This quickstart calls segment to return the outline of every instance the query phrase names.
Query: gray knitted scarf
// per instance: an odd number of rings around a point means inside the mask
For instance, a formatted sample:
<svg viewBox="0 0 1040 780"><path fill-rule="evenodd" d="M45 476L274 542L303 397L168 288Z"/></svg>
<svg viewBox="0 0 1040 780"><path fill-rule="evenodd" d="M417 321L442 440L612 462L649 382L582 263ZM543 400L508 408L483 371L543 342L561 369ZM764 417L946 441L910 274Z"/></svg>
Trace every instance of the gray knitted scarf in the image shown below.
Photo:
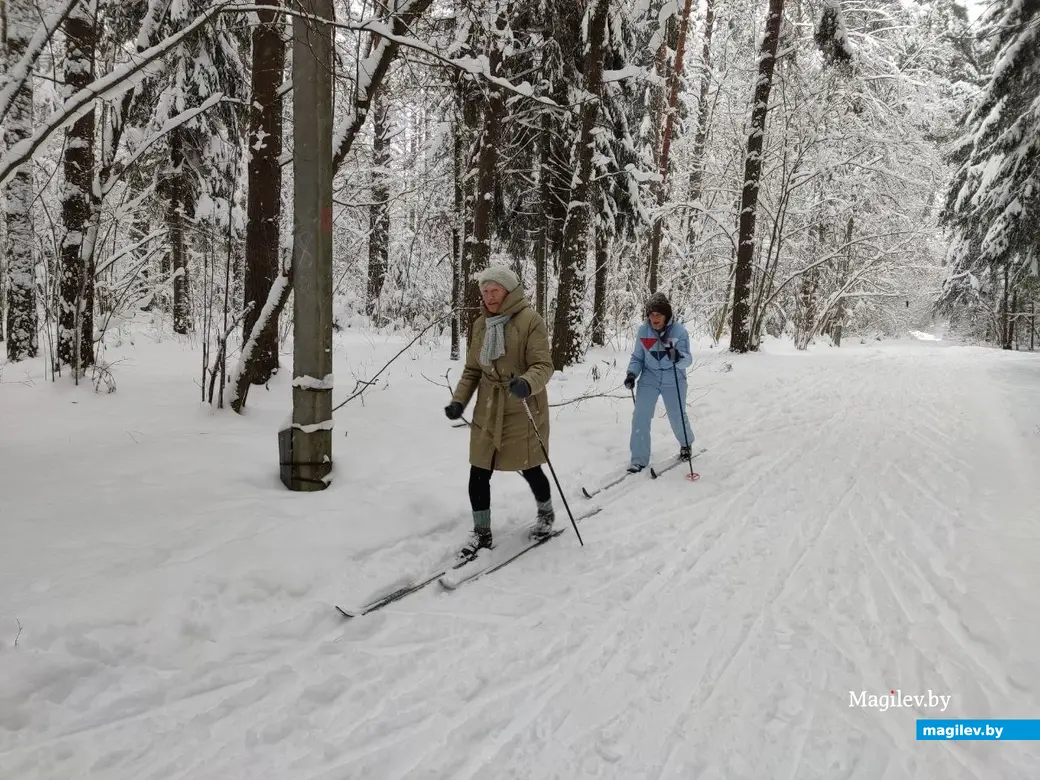
<svg viewBox="0 0 1040 780"><path fill-rule="evenodd" d="M489 367L493 365L493 361L503 356L505 351L504 325L511 319L512 315L499 315L486 318L486 328L479 360L481 364Z"/></svg>

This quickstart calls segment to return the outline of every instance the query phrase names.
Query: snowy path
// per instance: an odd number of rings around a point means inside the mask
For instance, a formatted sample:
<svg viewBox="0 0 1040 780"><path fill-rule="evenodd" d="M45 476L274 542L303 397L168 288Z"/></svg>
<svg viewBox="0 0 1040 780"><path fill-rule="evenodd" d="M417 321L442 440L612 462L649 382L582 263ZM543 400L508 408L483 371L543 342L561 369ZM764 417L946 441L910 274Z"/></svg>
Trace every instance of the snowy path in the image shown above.
<svg viewBox="0 0 1040 780"><path fill-rule="evenodd" d="M200 615L193 636L183 602L169 601L177 620L90 622L66 630L56 621L31 651L0 648L0 778L337 778L585 778L747 780L938 780L1035 778L1040 768L1040 742L916 742L915 717L1040 718L1040 622L1035 618L1040 556L1040 359L977 349L906 345L734 359L734 372L709 375L716 385L695 408L702 480L689 484L676 469L657 482L627 482L604 512L584 524L585 549L570 534L452 595L433 588L363 619L341 623L330 610L343 579L204 579L190 596ZM850 708L850 692L889 693L952 695L947 712ZM455 529L443 523L370 558L414 548L414 561L429 560ZM590 458L605 434L623 454L628 420L603 414L585 447ZM255 544L236 522L199 545L208 561L222 545ZM62 606L35 599L23 584L10 587L25 621ZM96 592L115 593L119 576L109 573ZM560 417L553 436L568 439L567 418ZM604 474L609 465L593 462L582 475ZM110 603L97 614L120 614Z"/></svg>

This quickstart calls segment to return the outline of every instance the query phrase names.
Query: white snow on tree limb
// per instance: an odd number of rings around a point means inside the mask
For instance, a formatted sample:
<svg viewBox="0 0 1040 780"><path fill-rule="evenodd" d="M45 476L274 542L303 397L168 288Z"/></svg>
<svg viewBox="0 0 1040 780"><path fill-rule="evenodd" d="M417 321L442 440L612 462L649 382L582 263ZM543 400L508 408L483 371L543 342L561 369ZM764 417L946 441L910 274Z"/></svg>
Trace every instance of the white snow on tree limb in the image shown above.
<svg viewBox="0 0 1040 780"><path fill-rule="evenodd" d="M4 185L16 169L32 157L36 150L45 143L56 133L69 127L94 108L97 99L113 100L135 86L148 76L151 68L162 66L161 59L164 54L181 43L226 8L223 3L211 7L183 29L143 52L131 56L131 61L73 94L47 118L41 122L35 132L29 137L11 146L0 159L0 186Z"/></svg>
<svg viewBox="0 0 1040 780"><path fill-rule="evenodd" d="M2 125L12 105L15 95L31 72L32 66L56 31L63 23L80 0L64 0L63 4L58 8L38 26L22 58L0 77L0 125Z"/></svg>
<svg viewBox="0 0 1040 780"><path fill-rule="evenodd" d="M239 380L256 348L260 335L267 326L286 286L290 284L291 279L289 274L283 272L278 276L273 285L265 303L252 328L249 337L243 346L240 354L238 363L230 374L226 389L226 396L225 401L229 406L234 402L238 402L238 388Z"/></svg>

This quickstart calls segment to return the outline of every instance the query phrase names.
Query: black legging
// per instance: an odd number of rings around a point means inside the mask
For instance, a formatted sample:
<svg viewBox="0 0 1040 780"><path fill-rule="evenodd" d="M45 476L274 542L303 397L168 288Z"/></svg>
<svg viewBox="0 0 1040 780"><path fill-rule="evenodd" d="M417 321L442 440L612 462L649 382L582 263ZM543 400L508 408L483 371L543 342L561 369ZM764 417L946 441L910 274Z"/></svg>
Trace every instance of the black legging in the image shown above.
<svg viewBox="0 0 1040 780"><path fill-rule="evenodd" d="M471 465L469 484L469 494L473 511L482 511L490 509L491 503L490 483L493 471ZM528 483L537 501L542 502L548 501L551 497L551 491L550 484L541 467L537 466L520 472Z"/></svg>

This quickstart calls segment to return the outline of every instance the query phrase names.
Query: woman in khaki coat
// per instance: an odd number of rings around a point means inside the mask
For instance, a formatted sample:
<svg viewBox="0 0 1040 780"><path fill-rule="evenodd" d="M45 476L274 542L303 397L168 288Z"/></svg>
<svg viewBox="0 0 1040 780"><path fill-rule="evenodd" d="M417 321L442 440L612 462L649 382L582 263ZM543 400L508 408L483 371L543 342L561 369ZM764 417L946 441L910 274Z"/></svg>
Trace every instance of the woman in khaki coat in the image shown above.
<svg viewBox="0 0 1040 780"><path fill-rule="evenodd" d="M477 276L483 304L481 314L475 322L463 374L445 411L448 419L458 419L476 391L477 396L471 428L469 493L473 514L474 529L469 541L459 552L460 557L473 558L480 549L492 546L490 480L494 471L519 471L529 484L537 503L537 519L531 536L543 536L551 531L554 520L550 484L541 467L546 461L538 437L549 447L549 413L546 386L554 371L546 324L532 307L515 273L503 266L491 266ZM537 436L523 405L525 398L537 427Z"/></svg>

